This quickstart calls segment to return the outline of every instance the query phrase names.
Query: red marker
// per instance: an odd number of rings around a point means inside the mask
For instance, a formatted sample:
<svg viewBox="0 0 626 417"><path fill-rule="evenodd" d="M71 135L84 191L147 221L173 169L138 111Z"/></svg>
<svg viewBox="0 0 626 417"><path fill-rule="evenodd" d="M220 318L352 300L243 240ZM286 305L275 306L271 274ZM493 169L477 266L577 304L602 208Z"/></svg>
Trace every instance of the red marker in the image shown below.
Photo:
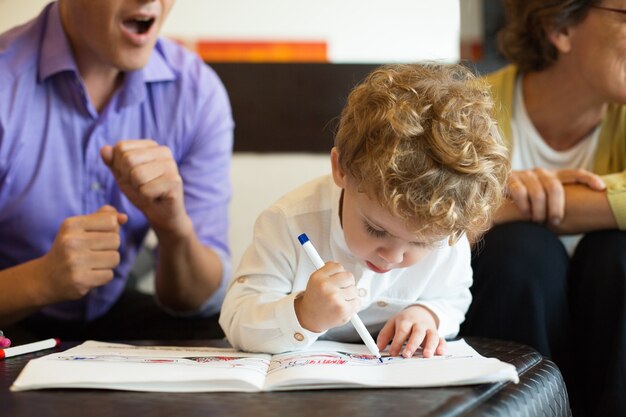
<svg viewBox="0 0 626 417"><path fill-rule="evenodd" d="M44 340L4 349L0 349L0 360L10 357L34 352L47 349L54 348L60 344L60 340L56 338L52 338Z"/></svg>

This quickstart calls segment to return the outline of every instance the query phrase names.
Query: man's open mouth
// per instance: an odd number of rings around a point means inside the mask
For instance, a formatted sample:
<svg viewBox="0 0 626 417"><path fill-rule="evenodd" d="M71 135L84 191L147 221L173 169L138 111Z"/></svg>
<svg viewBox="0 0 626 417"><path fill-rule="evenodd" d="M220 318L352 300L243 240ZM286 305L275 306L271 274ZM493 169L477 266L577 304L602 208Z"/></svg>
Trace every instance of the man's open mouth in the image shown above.
<svg viewBox="0 0 626 417"><path fill-rule="evenodd" d="M155 17L137 17L139 18L128 19L123 21L124 27L130 32L136 34L144 34L148 32L155 21Z"/></svg>

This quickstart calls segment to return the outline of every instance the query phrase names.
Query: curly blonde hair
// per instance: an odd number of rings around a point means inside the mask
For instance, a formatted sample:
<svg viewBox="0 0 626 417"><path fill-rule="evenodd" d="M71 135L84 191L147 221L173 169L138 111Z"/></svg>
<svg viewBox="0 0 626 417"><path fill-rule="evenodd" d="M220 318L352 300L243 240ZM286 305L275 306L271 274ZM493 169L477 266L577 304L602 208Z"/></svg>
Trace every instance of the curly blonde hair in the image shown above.
<svg viewBox="0 0 626 417"><path fill-rule="evenodd" d="M456 242L463 233L474 240L490 226L492 212L500 205L507 176L510 169L508 154L492 116L493 105L488 88L461 65L434 64L407 64L382 66L368 75L364 81L353 89L342 112L335 140L341 168L360 191L364 192L395 216L404 220L414 233L441 237L448 236L450 245Z"/></svg>

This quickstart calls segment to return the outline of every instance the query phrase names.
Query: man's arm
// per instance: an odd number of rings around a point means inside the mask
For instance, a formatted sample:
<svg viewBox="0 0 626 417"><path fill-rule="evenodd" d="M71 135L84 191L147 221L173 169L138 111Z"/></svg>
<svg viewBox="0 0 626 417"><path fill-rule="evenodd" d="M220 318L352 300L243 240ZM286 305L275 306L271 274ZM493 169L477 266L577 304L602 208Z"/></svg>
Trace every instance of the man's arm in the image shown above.
<svg viewBox="0 0 626 417"><path fill-rule="evenodd" d="M158 298L167 307L180 312L196 311L221 287L223 268L222 261L215 251L204 245L199 239L192 220L185 207L183 188L183 181L170 149L151 140L122 140L113 147L104 146L101 151L102 158L114 175L121 190L137 208L144 213L159 242L159 253L157 264L155 285Z"/></svg>
<svg viewBox="0 0 626 417"><path fill-rule="evenodd" d="M126 222L126 215L117 212L113 207L103 206L98 212L87 215L68 218L63 223L48 253L43 256L13 267L0 271L0 326L12 324L48 305L59 302L81 298L92 288L106 284L113 278L113 269L119 264L120 258L118 250L120 242L119 234L120 226Z"/></svg>
<svg viewBox="0 0 626 417"><path fill-rule="evenodd" d="M40 258L0 271L0 327L9 325L19 321L35 312L47 304L45 294L47 291L43 288L41 279L44 275L44 270L42 267L42 259Z"/></svg>
<svg viewBox="0 0 626 417"><path fill-rule="evenodd" d="M186 234L178 236L174 234L156 231L159 243L159 255L157 261L155 280L155 287L159 300L166 306L176 311L197 311L207 299L213 295L220 287L223 273L223 266L220 258L216 252L205 246L200 242L193 228L191 226Z"/></svg>
<svg viewBox="0 0 626 417"><path fill-rule="evenodd" d="M162 132L154 139L137 139L118 142L114 147L104 146L101 151L103 159L111 170L121 191L145 216L159 241L156 274L156 295L164 306L182 313L212 313L220 310L226 278L230 271L230 262L228 250L228 205L231 195L230 176L234 125L226 91L216 74L199 60L195 60L191 73L183 72L183 78L189 76L193 90L184 90L185 98L182 102L189 116L180 121L182 130L172 129L181 136L171 137L169 132Z"/></svg>
<svg viewBox="0 0 626 417"><path fill-rule="evenodd" d="M563 219L557 224L546 222L547 227L559 234L571 234L584 233L597 230L616 229L617 223L608 200L606 190L598 191L590 189L587 185L577 184L568 184L564 186L565 202L565 209ZM523 214L512 200L507 200L494 216L494 225L516 221L531 221L530 217Z"/></svg>

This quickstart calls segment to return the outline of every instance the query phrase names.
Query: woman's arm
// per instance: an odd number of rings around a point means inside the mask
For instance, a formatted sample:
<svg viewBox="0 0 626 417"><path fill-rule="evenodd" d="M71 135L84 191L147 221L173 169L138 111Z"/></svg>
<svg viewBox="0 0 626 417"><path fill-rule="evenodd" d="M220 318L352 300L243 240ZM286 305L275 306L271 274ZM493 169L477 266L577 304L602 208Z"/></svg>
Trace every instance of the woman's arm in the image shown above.
<svg viewBox="0 0 626 417"><path fill-rule="evenodd" d="M565 209L564 216L561 222L557 224L546 222L547 227L559 234L571 234L584 233L597 230L617 229L617 223L608 200L606 190L600 191L591 190L587 185L577 184L565 184L564 188L565 196ZM512 200L507 200L494 216L494 225L516 221L531 221L530 217L523 214Z"/></svg>

